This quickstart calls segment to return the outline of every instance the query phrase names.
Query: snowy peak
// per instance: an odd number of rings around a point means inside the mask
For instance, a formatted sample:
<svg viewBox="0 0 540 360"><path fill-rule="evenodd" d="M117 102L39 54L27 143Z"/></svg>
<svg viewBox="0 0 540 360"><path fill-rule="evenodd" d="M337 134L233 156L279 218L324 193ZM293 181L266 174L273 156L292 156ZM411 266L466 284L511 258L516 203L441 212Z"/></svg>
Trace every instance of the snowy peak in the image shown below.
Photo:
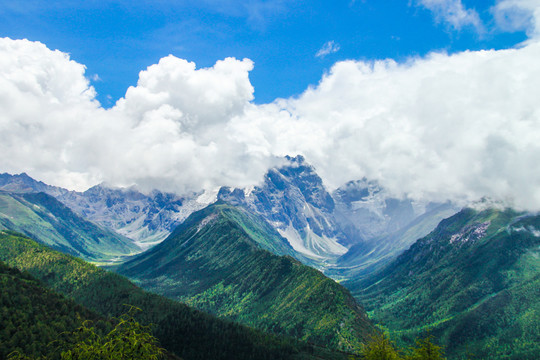
<svg viewBox="0 0 540 360"><path fill-rule="evenodd" d="M241 205L261 216L274 226L279 233L287 239L292 247L299 253L318 262L334 259L346 252L347 248L339 243L344 240L344 236L338 228L333 217L334 201L324 186L322 180L317 174L312 166L308 164L302 156L286 157L287 164L278 168L270 169L265 176L263 184L250 189L241 189L221 188L218 199L237 205Z"/></svg>

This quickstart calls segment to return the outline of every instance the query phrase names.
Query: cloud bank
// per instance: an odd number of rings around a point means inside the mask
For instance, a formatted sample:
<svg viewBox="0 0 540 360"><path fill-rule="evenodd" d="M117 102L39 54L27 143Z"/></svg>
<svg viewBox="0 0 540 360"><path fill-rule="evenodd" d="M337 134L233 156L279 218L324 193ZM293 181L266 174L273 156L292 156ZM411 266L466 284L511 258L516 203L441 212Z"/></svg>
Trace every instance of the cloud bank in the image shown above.
<svg viewBox="0 0 540 360"><path fill-rule="evenodd" d="M218 62L211 68L197 69L195 64L172 56L166 57L140 73L139 80L113 108L104 110L95 99L95 92L85 76L85 67L71 60L67 54L49 49L43 44L24 40L0 39L0 171L15 173L23 171L48 183L81 190L102 181L121 186L135 184L144 189L158 188L179 193L224 185L243 186L259 182L268 167L278 164L284 155L303 154L317 169L329 187L336 187L347 181L364 177L378 181L395 194L414 198L468 202L488 197L522 209L540 210L540 108L536 94L540 84L540 43L534 37L520 48L496 51L469 51L456 54L433 53L423 58L412 58L401 64L388 59L374 62L346 61L336 63L317 85L309 88L298 98L277 100L270 104L256 105L251 102L254 90L249 80L252 61L229 58ZM535 15L530 13L531 34L536 34Z"/></svg>

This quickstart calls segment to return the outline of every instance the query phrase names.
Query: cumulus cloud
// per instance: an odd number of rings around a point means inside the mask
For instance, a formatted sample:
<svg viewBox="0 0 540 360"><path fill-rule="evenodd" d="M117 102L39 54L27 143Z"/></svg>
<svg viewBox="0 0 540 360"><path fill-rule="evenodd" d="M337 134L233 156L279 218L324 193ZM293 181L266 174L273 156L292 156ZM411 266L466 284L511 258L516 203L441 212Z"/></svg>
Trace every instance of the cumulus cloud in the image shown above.
<svg viewBox="0 0 540 360"><path fill-rule="evenodd" d="M195 64L169 55L140 73L139 80L113 108L104 110L95 99L95 93L85 76L85 68L63 53L50 50L40 43L2 39L0 43L0 124L0 170L11 172L27 171L33 176L50 183L79 189L103 180L115 185L136 184L146 189L156 188L181 192L224 185L243 186L259 182L267 168L278 163L283 155L303 154L315 166L329 187L336 187L347 181L364 177L378 181L396 195L433 200L473 201L486 197L523 209L540 210L540 142L540 107L536 95L540 80L540 43L532 40L520 48L496 51L468 51L456 54L434 53L422 58L412 58L403 63L387 60L370 62L346 61L336 63L317 85L309 88L298 98L282 99L263 105L252 104L253 89L248 76L254 64L249 60L225 59L208 68L197 69Z"/></svg>
<svg viewBox="0 0 540 360"><path fill-rule="evenodd" d="M316 57L324 57L327 55L338 52L340 50L340 46L332 40L325 43L321 49L319 49L315 56Z"/></svg>
<svg viewBox="0 0 540 360"><path fill-rule="evenodd" d="M102 180L119 185L137 184L147 190L154 187L179 192L216 186L245 184L255 178L259 178L276 159L251 152L247 156L244 145L230 141L224 129L229 119L240 114L254 96L248 73L254 67L250 60L225 59L206 69L196 69L195 64L170 56L141 72L137 86L128 88L125 96L111 110L104 110L95 99L95 92L85 77L85 67L69 59L67 54L49 50L41 43L22 40L0 39L0 104L3 110L0 114L0 150L3 154L0 164L2 171L14 172L25 171L47 182L81 190Z"/></svg>
<svg viewBox="0 0 540 360"><path fill-rule="evenodd" d="M478 31L482 31L483 27L482 23L478 14L475 10L466 8L460 0L416 0L417 5L422 6L433 12L439 21L443 21L455 29L458 30L466 26L474 26Z"/></svg>

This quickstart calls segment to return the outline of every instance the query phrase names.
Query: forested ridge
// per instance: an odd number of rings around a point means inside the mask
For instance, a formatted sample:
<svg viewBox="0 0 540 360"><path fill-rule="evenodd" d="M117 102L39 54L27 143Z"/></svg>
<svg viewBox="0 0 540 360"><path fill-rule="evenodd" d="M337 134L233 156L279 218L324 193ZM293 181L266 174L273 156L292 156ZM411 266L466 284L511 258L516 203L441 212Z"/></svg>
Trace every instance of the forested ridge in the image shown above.
<svg viewBox="0 0 540 360"><path fill-rule="evenodd" d="M364 310L345 288L317 270L303 264L289 256L279 256L266 249L283 249L285 240L259 224L254 216L248 217L243 209L219 202L193 214L164 241L148 251L121 265L117 271L133 279L144 288L194 306L202 310L267 331L291 336L338 350L358 352L365 341L376 331L366 315Z"/></svg>
<svg viewBox="0 0 540 360"><path fill-rule="evenodd" d="M419 240L407 251L380 273L363 280L346 284L367 308L372 319L385 327L400 344L410 344L428 328L445 348L449 357L455 359L467 358L476 359L538 359L540 355L540 236L540 216L505 210L490 209L483 211L465 209L456 215L441 222L431 234Z"/></svg>
<svg viewBox="0 0 540 360"><path fill-rule="evenodd" d="M194 359L309 359L313 358L330 359L346 359L348 355L303 343L290 338L272 335L228 321L221 320L177 302L143 291L121 276L104 270L76 258L52 250L22 235L7 231L0 231L0 259L10 266L29 273L41 281L43 285L64 295L104 317L119 317L126 311L125 303L135 306L143 310L136 315L136 320L145 325L153 324L153 333L165 349L187 360Z"/></svg>

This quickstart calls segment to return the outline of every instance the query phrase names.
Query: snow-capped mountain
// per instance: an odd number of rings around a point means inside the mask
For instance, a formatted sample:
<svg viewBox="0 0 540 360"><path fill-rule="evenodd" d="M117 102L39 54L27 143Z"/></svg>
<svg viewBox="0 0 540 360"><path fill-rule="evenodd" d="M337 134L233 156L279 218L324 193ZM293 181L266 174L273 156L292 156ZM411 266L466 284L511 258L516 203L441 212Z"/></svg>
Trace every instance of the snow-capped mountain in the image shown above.
<svg viewBox="0 0 540 360"><path fill-rule="evenodd" d="M93 187L84 192L76 192L48 185L33 179L26 174L14 175L0 174L0 189L23 192L44 192L53 196L81 216L131 239L139 246L145 249L164 240L172 230L192 213L203 208L219 199L235 205L240 205L263 218L287 240L297 254L298 260L332 272L338 277L345 276L351 266L357 266L358 262L366 263L374 259L387 261L409 247L416 239L429 233L441 219L458 211L450 206L439 208L440 204L415 202L409 199L396 199L375 182L364 179L347 183L330 194L313 167L302 156L286 157L285 165L270 169L260 185L242 189L222 187L216 195L203 192L182 196L155 190L146 195L135 188L112 188L102 184Z"/></svg>
<svg viewBox="0 0 540 360"><path fill-rule="evenodd" d="M221 188L217 198L236 205L241 205L260 215L273 225L298 253L311 260L312 264L328 270L338 263L346 267L357 255L362 257L362 261L369 260L369 254L376 250L376 258L394 256L406 249L419 237L424 236L432 230L440 220L460 210L448 204L437 204L396 198L375 182L364 179L347 183L330 194L313 167L301 156L286 158L288 164L268 171L261 185L244 189ZM347 257L347 265L338 259ZM397 246L392 246L386 242L396 242ZM352 256L349 256L349 249L354 249ZM338 269L337 274L343 273Z"/></svg>
<svg viewBox="0 0 540 360"><path fill-rule="evenodd" d="M248 189L232 189L225 187L221 189L218 195L218 199L234 204L243 206L260 215L276 228L281 235L285 237L297 252L314 261L319 262L335 259L347 252L347 239L337 223L333 215L335 204L333 199L324 186L322 181L312 166L308 164L302 156L286 157L289 163L282 167L270 169L267 173L262 184Z"/></svg>

